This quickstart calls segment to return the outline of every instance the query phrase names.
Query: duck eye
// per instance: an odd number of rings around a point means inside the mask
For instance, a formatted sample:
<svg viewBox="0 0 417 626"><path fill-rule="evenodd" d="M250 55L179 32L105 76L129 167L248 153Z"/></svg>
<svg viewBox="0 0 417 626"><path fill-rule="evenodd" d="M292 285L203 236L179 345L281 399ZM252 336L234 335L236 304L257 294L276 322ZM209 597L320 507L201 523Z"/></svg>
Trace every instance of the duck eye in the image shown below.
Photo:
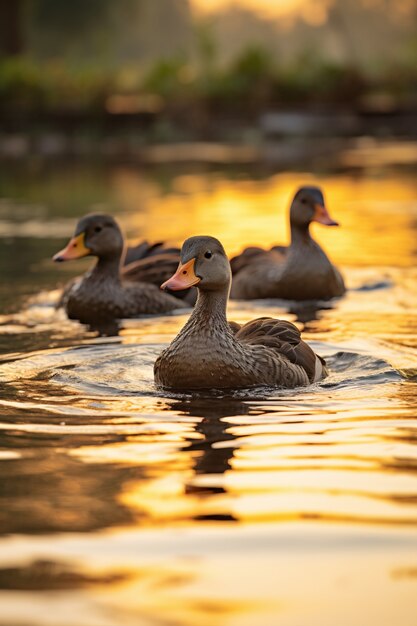
<svg viewBox="0 0 417 626"><path fill-rule="evenodd" d="M94 228L94 232L97 233L101 232L102 228L101 226L97 226Z"/></svg>
<svg viewBox="0 0 417 626"><path fill-rule="evenodd" d="M212 256L212 252L210 251L206 251L204 255L206 257L204 258L210 259Z"/></svg>
<svg viewBox="0 0 417 626"><path fill-rule="evenodd" d="M301 201L301 203L306 204L307 203L307 199L306 198L302 198Z"/></svg>

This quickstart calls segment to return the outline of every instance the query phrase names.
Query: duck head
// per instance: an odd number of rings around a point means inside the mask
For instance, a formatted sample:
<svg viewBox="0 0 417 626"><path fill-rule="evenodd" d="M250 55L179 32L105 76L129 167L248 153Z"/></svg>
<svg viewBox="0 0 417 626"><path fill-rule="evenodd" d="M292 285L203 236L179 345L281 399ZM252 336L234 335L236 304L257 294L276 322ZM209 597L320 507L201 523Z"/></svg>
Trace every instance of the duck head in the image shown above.
<svg viewBox="0 0 417 626"><path fill-rule="evenodd" d="M78 221L74 235L65 248L53 256L54 262L62 262L80 258L88 255L95 256L101 259L109 259L119 258L123 252L124 242L122 233L116 221L110 215L96 213L85 216Z"/></svg>
<svg viewBox="0 0 417 626"><path fill-rule="evenodd" d="M161 285L161 289L170 289L174 291L186 289L194 285L201 291L223 291L229 288L231 280L231 272L230 265L222 244L215 238L208 236L198 236L187 239L184 243L181 250L181 261L176 272L171 278Z"/></svg>
<svg viewBox="0 0 417 626"><path fill-rule="evenodd" d="M290 219L291 225L301 228L306 228L313 220L327 226L339 226L338 222L334 221L329 214L325 205L323 194L320 188L316 187L301 187L296 193L292 202L290 210Z"/></svg>

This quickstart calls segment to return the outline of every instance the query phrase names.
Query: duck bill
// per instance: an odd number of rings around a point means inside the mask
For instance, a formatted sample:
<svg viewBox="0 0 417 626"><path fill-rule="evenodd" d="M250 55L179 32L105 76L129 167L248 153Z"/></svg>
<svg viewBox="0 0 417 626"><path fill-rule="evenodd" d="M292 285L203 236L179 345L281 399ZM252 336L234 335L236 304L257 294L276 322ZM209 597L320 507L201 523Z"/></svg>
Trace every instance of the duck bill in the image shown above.
<svg viewBox="0 0 417 626"><path fill-rule="evenodd" d="M339 226L339 223L333 220L329 214L325 206L316 202L315 207L315 212L312 220L328 226Z"/></svg>
<svg viewBox="0 0 417 626"><path fill-rule="evenodd" d="M184 264L180 264L175 274L161 285L161 289L169 289L173 291L178 291L186 289L200 282L201 279L195 274L194 270L195 258L194 258Z"/></svg>
<svg viewBox="0 0 417 626"><path fill-rule="evenodd" d="M85 233L82 233L77 236L72 238L69 242L67 246L59 252L53 256L53 261L58 262L62 262L77 259L85 256L90 254L90 250L85 246L84 237L85 239Z"/></svg>

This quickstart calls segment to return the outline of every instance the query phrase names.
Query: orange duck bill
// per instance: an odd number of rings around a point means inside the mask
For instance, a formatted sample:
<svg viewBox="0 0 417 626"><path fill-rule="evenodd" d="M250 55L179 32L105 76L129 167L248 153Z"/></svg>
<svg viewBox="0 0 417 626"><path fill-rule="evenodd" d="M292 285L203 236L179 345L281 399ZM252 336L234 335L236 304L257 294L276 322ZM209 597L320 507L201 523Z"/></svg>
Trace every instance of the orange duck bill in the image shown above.
<svg viewBox="0 0 417 626"><path fill-rule="evenodd" d="M62 262L66 261L80 258L90 254L90 250L86 247L84 241L85 233L82 233L77 236L71 239L66 247L53 256L53 261L58 262Z"/></svg>
<svg viewBox="0 0 417 626"><path fill-rule="evenodd" d="M161 289L169 289L174 291L178 291L182 290L187 289L192 286L197 284L201 279L195 274L194 270L195 258L194 258L184 264L180 264L175 274L161 285Z"/></svg>
<svg viewBox="0 0 417 626"><path fill-rule="evenodd" d="M318 222L324 225L333 226L339 226L339 223L333 220L329 214L325 206L316 202L315 207L315 212L312 220Z"/></svg>

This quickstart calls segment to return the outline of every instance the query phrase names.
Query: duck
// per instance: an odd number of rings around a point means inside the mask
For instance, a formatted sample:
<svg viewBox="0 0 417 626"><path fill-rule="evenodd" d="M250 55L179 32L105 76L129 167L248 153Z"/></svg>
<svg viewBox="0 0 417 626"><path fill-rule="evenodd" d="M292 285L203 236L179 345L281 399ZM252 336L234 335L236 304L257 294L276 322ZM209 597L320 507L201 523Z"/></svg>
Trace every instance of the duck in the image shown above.
<svg viewBox="0 0 417 626"><path fill-rule="evenodd" d="M162 244L149 245L145 242L138 246L127 250L128 264L124 266L125 242L120 226L112 216L102 213L92 213L81 218L77 223L74 234L65 248L52 256L55 262L71 261L86 256L92 256L98 258L94 266L81 277L74 279L64 288L59 305L64 308L69 318L88 325L93 328L112 323L117 320L151 314L161 314L189 307L187 302L168 293L164 293L153 283L168 275L172 275L172 267L177 267L179 255L174 249L164 249Z"/></svg>
<svg viewBox="0 0 417 626"><path fill-rule="evenodd" d="M169 346L159 355L154 365L154 379L157 387L174 390L213 390L236 389L271 386L290 389L311 384L327 376L326 362L315 353L309 345L302 340L299 329L290 322L263 316L242 325L235 322L228 322L226 312L231 282L231 267L221 242L212 236L198 236L186 239L181 250L181 261L175 274L162 285L161 289L180 290L195 286L198 292L196 304L187 322Z"/></svg>
<svg viewBox="0 0 417 626"><path fill-rule="evenodd" d="M310 231L310 223L315 222L328 226L340 225L330 216L325 204L322 190L318 187L305 186L298 189L292 201L289 213L290 221L291 241L289 246L275 246L269 250L256 247L247 248L239 255L231 259L233 275L231 298L245 300L275 298L298 301L307 300L327 300L343 296L346 290L343 278L340 272L332 263L323 249L312 237Z"/></svg>

